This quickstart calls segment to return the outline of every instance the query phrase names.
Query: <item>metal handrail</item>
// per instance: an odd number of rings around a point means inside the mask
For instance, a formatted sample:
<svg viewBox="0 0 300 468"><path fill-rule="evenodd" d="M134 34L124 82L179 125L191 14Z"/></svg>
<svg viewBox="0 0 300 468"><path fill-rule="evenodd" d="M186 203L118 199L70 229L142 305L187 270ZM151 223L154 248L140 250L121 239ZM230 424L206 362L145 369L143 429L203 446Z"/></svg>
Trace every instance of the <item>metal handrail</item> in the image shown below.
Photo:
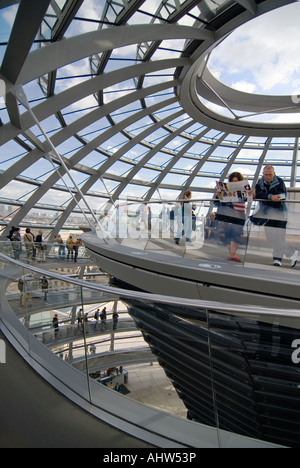
<svg viewBox="0 0 300 468"><path fill-rule="evenodd" d="M133 200L130 198L124 200L119 198L113 205L111 202L107 201L106 205L111 205L115 207L120 207L122 206L144 204L150 205L155 204L170 204L183 203L188 201L180 198L175 199L145 200L138 200L140 199ZM215 202L219 202L221 199L213 197L211 198L192 198L188 200L191 203L205 202L208 203ZM284 199L282 202L295 204L299 203L300 205L300 200L296 200ZM260 202L266 203L271 202L270 200L262 199L255 198L251 203Z"/></svg>
<svg viewBox="0 0 300 468"><path fill-rule="evenodd" d="M198 308L216 310L227 313L258 316L256 315L273 316L287 318L300 319L300 309L282 309L267 308L259 306L241 305L229 304L217 302L168 296L141 292L131 290L116 288L110 286L91 284L83 280L78 280L64 276L38 268L34 266L25 264L0 253L0 257L3 261L34 272L61 281L66 282L85 288L112 294L121 298L141 300L148 302Z"/></svg>

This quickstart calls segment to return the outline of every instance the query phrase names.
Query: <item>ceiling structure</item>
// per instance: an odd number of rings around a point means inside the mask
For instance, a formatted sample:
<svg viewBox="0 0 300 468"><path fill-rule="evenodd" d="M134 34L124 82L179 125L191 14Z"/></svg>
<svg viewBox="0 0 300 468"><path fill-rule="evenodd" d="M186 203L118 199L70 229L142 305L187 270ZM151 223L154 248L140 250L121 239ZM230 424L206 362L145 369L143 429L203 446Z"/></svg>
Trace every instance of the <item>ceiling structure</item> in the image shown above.
<svg viewBox="0 0 300 468"><path fill-rule="evenodd" d="M2 234L6 235L10 228L35 217L46 218L54 236L67 224L72 216L93 218L88 212L98 213L108 201L114 202L121 198L149 200L158 199L175 199L191 188L195 197L209 200L213 195L216 179L223 179L238 168L255 184L265 163L276 165L277 174L284 178L288 187L298 187L300 182L298 158L300 122L299 100L290 92L285 95L266 95L243 92L221 82L208 66L211 54L238 28L273 11L300 2L275 0L101 0L0 0L0 51L2 64L0 70L1 121L0 134L0 205L10 207L9 216L2 211ZM284 116L277 121L270 116Z"/></svg>

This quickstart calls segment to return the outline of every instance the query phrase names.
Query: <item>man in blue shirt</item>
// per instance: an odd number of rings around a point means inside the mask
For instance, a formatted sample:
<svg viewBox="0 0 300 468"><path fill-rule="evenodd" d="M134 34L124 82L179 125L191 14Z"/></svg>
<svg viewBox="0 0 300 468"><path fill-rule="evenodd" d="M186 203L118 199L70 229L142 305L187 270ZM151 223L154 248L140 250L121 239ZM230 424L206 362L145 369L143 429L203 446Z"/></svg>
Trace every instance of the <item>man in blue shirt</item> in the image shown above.
<svg viewBox="0 0 300 468"><path fill-rule="evenodd" d="M276 176L273 166L268 165L264 168L262 177L257 184L255 190L256 199L260 200L262 211L263 209L263 217L267 220L265 224L265 232L267 240L273 247L273 257L274 265L280 267L282 264L282 260L284 255L291 260L291 266L296 267L299 252L287 244L285 238L286 234L287 216L287 210L285 201L286 197L286 187L284 181L280 178Z"/></svg>

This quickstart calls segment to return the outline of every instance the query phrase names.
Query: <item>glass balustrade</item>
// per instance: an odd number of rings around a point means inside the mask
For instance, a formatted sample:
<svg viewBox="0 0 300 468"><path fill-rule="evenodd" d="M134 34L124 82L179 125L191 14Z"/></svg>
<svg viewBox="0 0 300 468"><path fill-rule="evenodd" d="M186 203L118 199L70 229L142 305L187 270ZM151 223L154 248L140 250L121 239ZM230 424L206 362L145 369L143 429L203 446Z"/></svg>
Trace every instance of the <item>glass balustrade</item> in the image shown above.
<svg viewBox="0 0 300 468"><path fill-rule="evenodd" d="M23 261L29 264L38 263L52 262L56 261L68 263L83 261L89 259L89 255L84 246L85 245L80 245L77 252L71 247L68 249L65 245L62 247L58 244L54 242L44 242L42 250L37 242L31 246L28 246L23 240L23 232L21 236L22 241L14 241L10 242L6 241L0 241L0 252L17 260Z"/></svg>
<svg viewBox="0 0 300 468"><path fill-rule="evenodd" d="M226 262L233 258L235 262L245 265L254 265L266 267L273 266L275 257L282 254L281 267L286 268L291 267L293 258L297 258L297 251L300 251L300 203L296 200L289 200L285 202L287 207L286 221L278 227L278 221L274 212L269 215L262 215L259 211L259 201L253 202L247 206L245 219L240 223L239 218L232 218L232 208L221 217L218 207L223 205L213 203L211 211L208 215L208 200L199 201L195 200L188 203L171 202L143 203L121 202L116 205L110 206L101 213L96 231L99 238L109 245L118 244L143 251L153 252L180 258L193 258L197 259ZM189 206L185 215L183 206Z"/></svg>
<svg viewBox="0 0 300 468"><path fill-rule="evenodd" d="M117 244L143 251L159 253L177 258L190 258L220 262L227 262L233 257L239 264L268 268L274 266L274 259L282 256L280 263L283 269L291 267L300 249L300 200L290 199L284 202L287 208L285 224L276 218L276 213L271 213L269 218L261 213L259 200L246 205L246 215L241 225L238 218L232 218L230 212L220 215L220 208L224 205L215 201L197 200L186 203L164 201L151 203L121 201L114 205L107 205L106 209L101 211L95 231L98 237L108 245ZM76 254L73 249L53 243L45 243L43 253L37 245L32 255L23 242L0 242L0 251L8 256L28 263L59 262L63 263L82 262L89 258L89 254L84 245L80 246Z"/></svg>
<svg viewBox="0 0 300 468"><path fill-rule="evenodd" d="M176 417L174 424L190 424L187 441L181 428L181 443L220 446L237 443L236 437L242 436L238 443L260 444L258 441L290 447L300 447L300 413L298 406L300 387L300 311L266 309L165 297L124 290L67 277L10 259L1 255L1 279L6 291L1 301L1 321L6 324L10 323L10 333L47 372L61 380L79 396L101 412L105 406L108 412L144 430L149 424L149 405L158 410L161 418ZM156 379L156 373L151 374L151 370L161 369L163 376ZM96 310L102 311L106 306L106 316L95 316ZM41 280L46 275L48 288L42 288ZM149 430L158 432L158 427L151 422ZM116 395L128 402L123 406L122 401L113 399ZM9 254L9 242L1 250ZM164 418L158 426L163 430L166 423ZM190 430L195 437L190 439Z"/></svg>

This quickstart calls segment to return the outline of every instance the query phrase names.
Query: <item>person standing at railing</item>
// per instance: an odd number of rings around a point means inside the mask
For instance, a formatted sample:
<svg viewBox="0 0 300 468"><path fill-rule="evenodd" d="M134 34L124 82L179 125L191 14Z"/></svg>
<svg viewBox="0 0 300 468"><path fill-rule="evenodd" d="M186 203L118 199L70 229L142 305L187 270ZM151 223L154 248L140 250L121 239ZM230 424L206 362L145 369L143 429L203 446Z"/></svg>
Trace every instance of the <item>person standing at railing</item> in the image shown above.
<svg viewBox="0 0 300 468"><path fill-rule="evenodd" d="M21 237L20 228L14 228L14 231L11 236L12 247L15 259L18 260L19 260L21 255L22 249L22 242Z"/></svg>
<svg viewBox="0 0 300 468"><path fill-rule="evenodd" d="M97 309L94 315L95 321L96 321L95 326L95 328L97 328L99 323L100 314L100 310L98 309Z"/></svg>
<svg viewBox="0 0 300 468"><path fill-rule="evenodd" d="M58 251L59 259L65 259L65 247L64 242L60 234L59 234L54 238L54 242L58 244Z"/></svg>
<svg viewBox="0 0 300 468"><path fill-rule="evenodd" d="M73 251L74 242L72 236L73 235L69 235L69 236L66 242L67 252L67 260L69 260L71 255L71 260L73 260L74 256L74 249Z"/></svg>
<svg viewBox="0 0 300 468"><path fill-rule="evenodd" d="M297 250L286 243L287 209L285 201L287 193L285 184L283 180L275 174L274 166L268 165L263 169L263 176L256 185L255 192L256 197L260 202L259 211L251 218L264 220L264 227L266 238L273 248L273 261L275 266L280 267L284 256L290 259L292 268L296 266L299 253Z"/></svg>
<svg viewBox="0 0 300 468"><path fill-rule="evenodd" d="M246 219L246 205L244 201L240 201L236 202L228 202L224 203L220 202L215 202L218 204L218 208L215 221L223 223L224 235L225 236L224 240L229 252L228 260L236 262L241 262L240 258L237 257L237 252L238 248L241 243L241 239ZM238 172L234 172L228 176L229 183L235 183L243 181L244 179L243 175ZM221 192L217 189L216 196L217 198L221 198Z"/></svg>
<svg viewBox="0 0 300 468"><path fill-rule="evenodd" d="M181 237L185 235L186 239L186 244L191 242L193 215L193 211L191 203L189 201L192 197L192 191L186 191L183 196L185 201L180 202L181 207L176 215L177 227L177 234L174 242L178 245Z"/></svg>
<svg viewBox="0 0 300 468"><path fill-rule="evenodd" d="M33 258L35 248L34 241L34 237L32 233L31 232L30 228L26 228L24 238L24 242L27 256L27 260L28 262L32 260Z"/></svg>
<svg viewBox="0 0 300 468"><path fill-rule="evenodd" d="M78 328L79 330L80 326L82 326L83 318L83 311L81 307L77 313L77 318Z"/></svg>
<svg viewBox="0 0 300 468"><path fill-rule="evenodd" d="M32 290L30 282L27 278L24 278L23 281L23 287L22 302L22 306L25 306L28 301L30 307L31 305L32 307L32 295L31 297Z"/></svg>
<svg viewBox="0 0 300 468"><path fill-rule="evenodd" d="M39 234L36 236L35 243L37 250L37 261L40 262L46 262L46 253L47 247L45 243L44 242L43 235L43 231L39 231Z"/></svg>
<svg viewBox="0 0 300 468"><path fill-rule="evenodd" d="M54 330L54 334L55 338L57 338L59 331L59 323L58 316L59 315L55 314L52 321L53 326Z"/></svg>
<svg viewBox="0 0 300 468"><path fill-rule="evenodd" d="M40 285L43 293L44 293L44 298L45 302L47 300L47 296L49 289L49 283L46 277L47 276L43 276L40 281Z"/></svg>
<svg viewBox="0 0 300 468"><path fill-rule="evenodd" d="M106 320L107 318L106 307L104 307L100 315L101 323L101 331L106 330Z"/></svg>
<svg viewBox="0 0 300 468"><path fill-rule="evenodd" d="M74 262L76 263L78 258L79 248L81 245L82 247L82 242L80 238L79 237L73 245L73 249L75 253L74 258Z"/></svg>
<svg viewBox="0 0 300 468"><path fill-rule="evenodd" d="M118 321L119 315L116 310L115 312L114 310L113 315L113 330L116 330L117 328Z"/></svg>
<svg viewBox="0 0 300 468"><path fill-rule="evenodd" d="M19 278L17 286L19 291L20 291L21 295L20 296L20 303L22 304L23 299L24 283L24 282L23 278Z"/></svg>
<svg viewBox="0 0 300 468"><path fill-rule="evenodd" d="M206 218L205 222L204 231L205 240L210 240L214 238L216 233L216 224L217 224L215 220L216 216L216 214L215 212L211 212Z"/></svg>

